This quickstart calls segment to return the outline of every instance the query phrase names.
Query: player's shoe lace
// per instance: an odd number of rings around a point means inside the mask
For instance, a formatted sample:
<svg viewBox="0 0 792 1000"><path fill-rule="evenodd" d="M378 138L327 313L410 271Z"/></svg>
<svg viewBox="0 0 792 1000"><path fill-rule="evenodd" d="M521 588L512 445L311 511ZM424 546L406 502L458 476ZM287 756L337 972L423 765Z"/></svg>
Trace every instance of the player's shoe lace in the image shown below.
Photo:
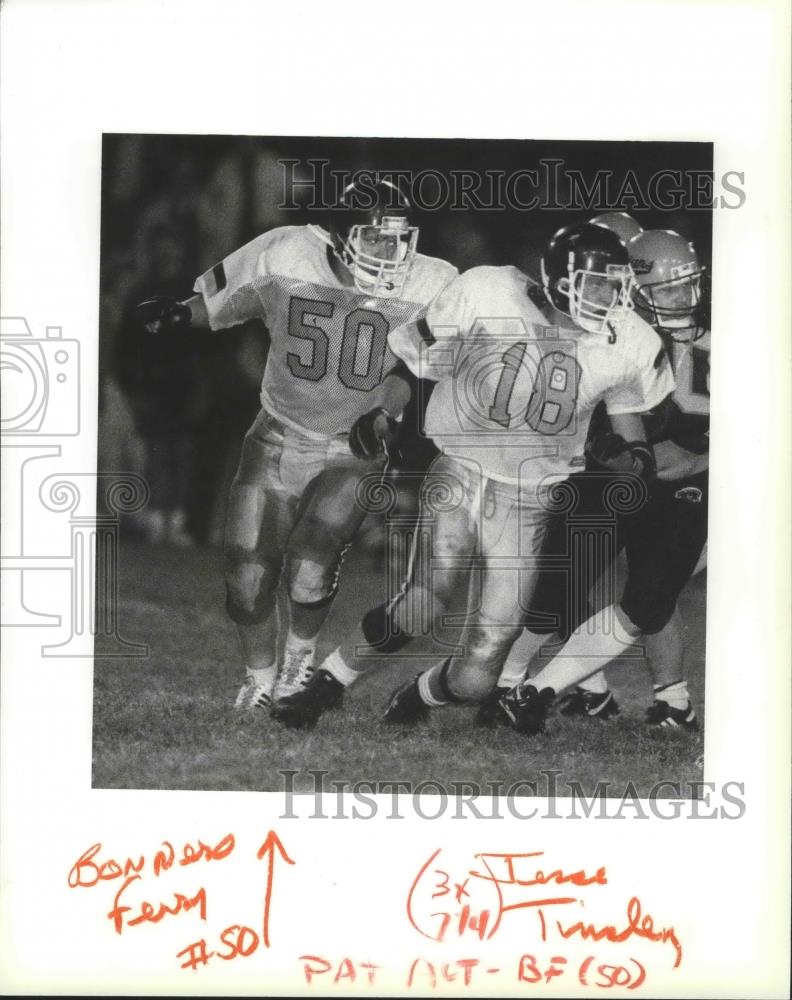
<svg viewBox="0 0 792 1000"><path fill-rule="evenodd" d="M344 686L329 672L320 668L310 677L305 685L294 693L275 702L273 709L273 716L289 728L312 728L324 712L339 707L343 699Z"/></svg>
<svg viewBox="0 0 792 1000"><path fill-rule="evenodd" d="M525 735L534 735L544 732L546 718L555 696L552 688L545 688L538 692L534 685L524 683L516 686L508 691L501 699L500 704L515 730Z"/></svg>
<svg viewBox="0 0 792 1000"><path fill-rule="evenodd" d="M284 656L284 662L279 672L274 691L273 700L277 702L292 695L305 686L313 672L315 655L315 651L311 648L295 649L286 648Z"/></svg>
<svg viewBox="0 0 792 1000"><path fill-rule="evenodd" d="M699 728L697 716L690 703L683 709L674 708L661 699L656 699L646 712L646 722L650 729L657 731L669 731L680 730L695 731Z"/></svg>
<svg viewBox="0 0 792 1000"><path fill-rule="evenodd" d="M234 708L238 710L257 709L269 709L272 703L272 686L258 683L253 676L248 676L239 691L235 700Z"/></svg>
<svg viewBox="0 0 792 1000"><path fill-rule="evenodd" d="M384 715L384 721L402 725L411 725L429 718L431 708L422 700L418 684L419 674L414 679L399 688L393 693Z"/></svg>
<svg viewBox="0 0 792 1000"><path fill-rule="evenodd" d="M593 692L577 687L562 698L559 703L559 713L565 716L577 716L594 717L605 720L619 714L620 709L612 692L608 690L603 693Z"/></svg>
<svg viewBox="0 0 792 1000"><path fill-rule="evenodd" d="M494 728L499 724L508 725L510 720L506 715L500 703L501 699L508 692L509 688L504 686L495 686L480 704L475 717L475 723L480 726L488 728Z"/></svg>

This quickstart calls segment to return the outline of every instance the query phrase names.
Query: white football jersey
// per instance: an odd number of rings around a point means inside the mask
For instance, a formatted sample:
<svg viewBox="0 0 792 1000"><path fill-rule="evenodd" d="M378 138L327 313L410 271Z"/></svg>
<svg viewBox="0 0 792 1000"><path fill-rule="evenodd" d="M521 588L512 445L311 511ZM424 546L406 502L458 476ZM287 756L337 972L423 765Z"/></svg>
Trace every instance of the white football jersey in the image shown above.
<svg viewBox="0 0 792 1000"><path fill-rule="evenodd" d="M431 304L424 321L397 329L389 336L390 347L420 376L437 382L426 412L426 431L445 454L478 465L486 475L535 491L539 484L565 477L583 465L585 444L591 413L602 399L611 414L642 412L660 403L674 388L674 377L660 339L650 326L630 311L607 335L553 327L527 296L530 280L515 267L473 267L445 288Z"/></svg>
<svg viewBox="0 0 792 1000"><path fill-rule="evenodd" d="M287 425L311 437L326 438L347 432L358 417L379 405L398 416L402 385L388 375L399 362L387 344L390 331L420 316L436 294L458 274L455 267L445 261L417 254L400 298L371 297L341 283L333 273L327 255L327 244L312 226L288 226L269 231L233 253L196 280L195 289L204 298L212 330L216 330L256 318L264 321L270 334L270 346L261 389L262 406Z"/></svg>
<svg viewBox="0 0 792 1000"><path fill-rule="evenodd" d="M672 342L671 353L676 382L676 388L673 398L682 413L686 415L709 418L710 408L710 352L711 336L708 330L700 339L690 342Z"/></svg>

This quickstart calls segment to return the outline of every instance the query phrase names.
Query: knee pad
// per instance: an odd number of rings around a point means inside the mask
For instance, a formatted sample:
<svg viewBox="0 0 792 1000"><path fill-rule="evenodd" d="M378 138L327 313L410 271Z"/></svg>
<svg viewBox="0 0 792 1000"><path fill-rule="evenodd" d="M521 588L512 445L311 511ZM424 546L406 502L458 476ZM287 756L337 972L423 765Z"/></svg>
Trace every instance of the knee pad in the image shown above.
<svg viewBox="0 0 792 1000"><path fill-rule="evenodd" d="M661 631L668 623L673 615L676 602L670 604L662 599L660 594L646 593L634 596L626 593L621 603L622 612L639 632L645 635L652 635Z"/></svg>
<svg viewBox="0 0 792 1000"><path fill-rule="evenodd" d="M454 702L478 702L484 699L491 690L501 668L484 668L482 664L469 655L459 659L453 659L443 677L443 687L448 700Z"/></svg>
<svg viewBox="0 0 792 1000"><path fill-rule="evenodd" d="M265 620L275 603L279 572L275 568L258 557L256 553L232 553L227 556L225 577L226 581L226 607L230 618L238 624L247 625L258 624Z"/></svg>
<svg viewBox="0 0 792 1000"><path fill-rule="evenodd" d="M470 627L466 634L466 648L464 656L453 660L447 679L448 690L457 700L477 702L484 698L492 688L498 677L520 626L508 626L496 623L482 623Z"/></svg>
<svg viewBox="0 0 792 1000"><path fill-rule="evenodd" d="M362 632L368 644L383 653L395 653L407 645L412 638L410 634L402 631L393 619L392 611L396 605L392 602L378 606L366 612L361 622Z"/></svg>
<svg viewBox="0 0 792 1000"><path fill-rule="evenodd" d="M286 559L285 576L289 596L295 603L308 607L319 607L330 602L337 592L341 558L329 556L327 561L320 561L295 554L289 554Z"/></svg>
<svg viewBox="0 0 792 1000"><path fill-rule="evenodd" d="M466 638L468 647L465 656L465 660L478 667L484 669L497 665L499 669L521 628L497 623L477 623L468 630Z"/></svg>

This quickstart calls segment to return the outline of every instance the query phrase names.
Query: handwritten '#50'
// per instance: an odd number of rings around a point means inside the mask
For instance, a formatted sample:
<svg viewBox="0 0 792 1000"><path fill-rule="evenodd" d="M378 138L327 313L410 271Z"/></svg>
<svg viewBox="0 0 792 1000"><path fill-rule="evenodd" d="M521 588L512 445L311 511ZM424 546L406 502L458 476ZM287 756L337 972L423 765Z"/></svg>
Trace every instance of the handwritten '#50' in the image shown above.
<svg viewBox="0 0 792 1000"><path fill-rule="evenodd" d="M122 862L110 858L99 863L94 860L103 846L100 841L87 849L77 860L69 872L68 883L71 888L82 887L92 887L100 882L142 873L146 863L145 855L141 855L136 859L129 857ZM169 841L163 841L162 846L153 857L152 864L153 875L158 876L172 867L176 861L181 866L186 866L202 860L207 861L221 860L229 856L235 848L234 834L228 833L212 847L198 839L197 844L185 843L178 854Z"/></svg>

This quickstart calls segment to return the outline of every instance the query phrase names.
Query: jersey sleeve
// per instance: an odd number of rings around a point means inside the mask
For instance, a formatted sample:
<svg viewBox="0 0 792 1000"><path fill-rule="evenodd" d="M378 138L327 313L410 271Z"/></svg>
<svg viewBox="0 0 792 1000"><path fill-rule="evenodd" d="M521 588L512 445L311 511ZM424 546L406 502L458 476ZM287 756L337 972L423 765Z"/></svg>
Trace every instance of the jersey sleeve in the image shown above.
<svg viewBox="0 0 792 1000"><path fill-rule="evenodd" d="M193 290L202 296L207 310L211 330L217 330L232 326L254 318L263 318L261 300L254 283L268 273L268 258L273 248L282 238L282 231L277 229L260 236L233 252L197 279Z"/></svg>
<svg viewBox="0 0 792 1000"><path fill-rule="evenodd" d="M459 342L467 336L476 318L476 311L468 289L469 282L464 275L457 277L437 294L434 299L409 322L395 329L389 334L388 342L391 349L417 377L439 381L452 371L454 358Z"/></svg>
<svg viewBox="0 0 792 1000"><path fill-rule="evenodd" d="M623 364L623 377L615 382L604 398L608 414L643 413L657 407L675 389L675 381L669 358L660 338L652 329L645 325L642 329L631 331L623 338L627 341Z"/></svg>

